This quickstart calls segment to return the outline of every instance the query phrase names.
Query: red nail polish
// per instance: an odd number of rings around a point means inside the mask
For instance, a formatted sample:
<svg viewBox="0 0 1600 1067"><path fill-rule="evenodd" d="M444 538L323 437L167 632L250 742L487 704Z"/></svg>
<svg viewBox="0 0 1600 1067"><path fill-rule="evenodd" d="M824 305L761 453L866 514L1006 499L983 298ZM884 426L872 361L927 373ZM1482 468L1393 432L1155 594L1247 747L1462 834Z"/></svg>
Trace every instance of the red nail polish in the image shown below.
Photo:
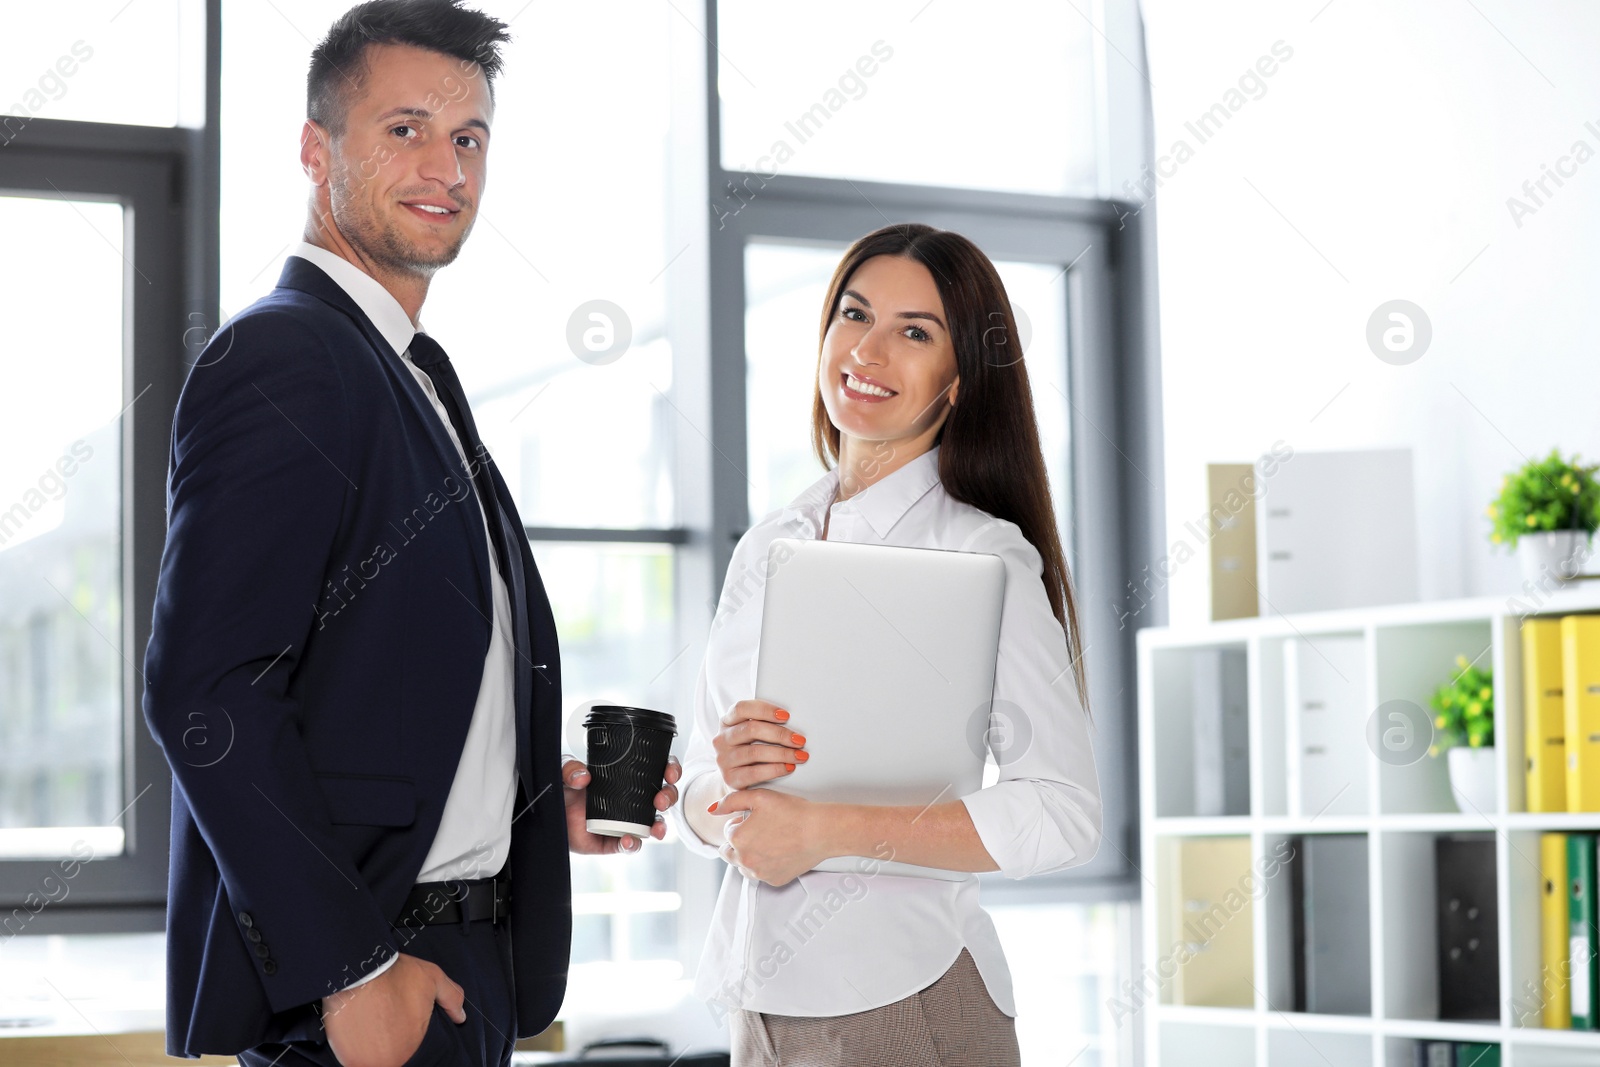
<svg viewBox="0 0 1600 1067"><path fill-rule="evenodd" d="M791 716L786 710L778 709L775 713L780 722L786 722Z"/></svg>
<svg viewBox="0 0 1600 1067"><path fill-rule="evenodd" d="M718 806L719 802L713 802L708 808L708 812L714 812Z"/></svg>

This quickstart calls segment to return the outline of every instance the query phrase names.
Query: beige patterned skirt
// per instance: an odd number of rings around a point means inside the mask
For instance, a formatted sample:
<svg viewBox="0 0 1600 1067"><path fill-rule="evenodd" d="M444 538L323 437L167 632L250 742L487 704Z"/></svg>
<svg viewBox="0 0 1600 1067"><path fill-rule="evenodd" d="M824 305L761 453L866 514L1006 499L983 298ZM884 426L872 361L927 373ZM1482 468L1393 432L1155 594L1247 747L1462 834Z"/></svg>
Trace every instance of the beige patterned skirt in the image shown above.
<svg viewBox="0 0 1600 1067"><path fill-rule="evenodd" d="M1014 1020L993 1004L970 953L964 947L953 965L933 984L896 1002L871 1010L840 1016L810 1017L737 1010L730 1015L731 1067L969 1067L1021 1067Z"/></svg>

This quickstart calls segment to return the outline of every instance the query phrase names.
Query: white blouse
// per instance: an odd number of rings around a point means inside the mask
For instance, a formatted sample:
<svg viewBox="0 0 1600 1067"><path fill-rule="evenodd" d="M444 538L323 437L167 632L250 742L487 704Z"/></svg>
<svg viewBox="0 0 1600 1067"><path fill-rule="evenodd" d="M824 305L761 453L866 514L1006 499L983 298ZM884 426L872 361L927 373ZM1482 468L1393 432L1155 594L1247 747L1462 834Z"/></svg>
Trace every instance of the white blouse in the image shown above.
<svg viewBox="0 0 1600 1067"><path fill-rule="evenodd" d="M712 739L735 702L754 697L767 550L776 537L817 539L828 511L828 540L993 553L1007 568L989 748L984 788L962 798L984 846L1007 878L1020 879L1088 862L1099 847L1102 807L1086 716L1077 697L1063 629L1050 609L1039 555L1014 524L952 499L939 481L937 447L843 502L835 503L838 472L829 472L784 509L769 515L742 537L733 554L697 685L693 724L680 779L680 799L665 816L691 853L717 859L724 841L703 842L685 820L682 797L694 777L718 772ZM980 906L977 874L953 881L886 874L858 859L858 873L810 871L777 888L727 866L696 978L695 995L723 1007L801 1016L843 1016L903 999L935 982L967 947L995 1004L1010 1017L1016 1014L1009 970L993 922Z"/></svg>

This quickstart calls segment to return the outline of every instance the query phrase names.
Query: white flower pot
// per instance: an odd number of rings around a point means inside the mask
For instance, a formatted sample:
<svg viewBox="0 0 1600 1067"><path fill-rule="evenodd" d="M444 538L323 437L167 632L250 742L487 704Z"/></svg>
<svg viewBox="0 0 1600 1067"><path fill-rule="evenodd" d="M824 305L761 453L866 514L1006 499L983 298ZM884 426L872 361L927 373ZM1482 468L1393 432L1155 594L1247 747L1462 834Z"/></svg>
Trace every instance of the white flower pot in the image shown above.
<svg viewBox="0 0 1600 1067"><path fill-rule="evenodd" d="M1589 533L1581 530L1558 531L1523 534L1518 538L1516 550L1525 580L1537 586L1548 583L1563 584L1577 577L1591 554Z"/></svg>
<svg viewBox="0 0 1600 1067"><path fill-rule="evenodd" d="M1451 790L1459 810L1466 814L1492 814L1497 812L1495 766L1496 749L1491 746L1475 748L1459 745L1446 750Z"/></svg>

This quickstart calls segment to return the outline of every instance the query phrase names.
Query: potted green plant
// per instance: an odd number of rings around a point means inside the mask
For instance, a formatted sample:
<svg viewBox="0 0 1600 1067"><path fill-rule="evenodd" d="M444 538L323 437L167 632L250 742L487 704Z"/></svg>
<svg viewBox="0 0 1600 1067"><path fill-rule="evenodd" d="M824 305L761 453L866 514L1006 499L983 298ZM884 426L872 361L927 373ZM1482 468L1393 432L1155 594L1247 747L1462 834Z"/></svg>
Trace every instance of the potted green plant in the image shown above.
<svg viewBox="0 0 1600 1067"><path fill-rule="evenodd" d="M1456 657L1457 673L1453 679L1437 688L1430 700L1433 711L1434 739L1428 752L1435 757L1445 750L1451 788L1459 810L1465 813L1491 813L1497 810L1496 797L1494 732L1494 700L1492 670L1478 667L1462 654Z"/></svg>
<svg viewBox="0 0 1600 1067"><path fill-rule="evenodd" d="M1499 494L1486 511L1492 521L1491 542L1516 549L1525 579L1538 584L1552 579L1558 583L1576 578L1589 554L1590 537L1600 525L1600 485L1593 475L1600 465L1582 466L1576 453L1567 461L1554 448L1546 458L1529 462L1520 469L1504 476Z"/></svg>

